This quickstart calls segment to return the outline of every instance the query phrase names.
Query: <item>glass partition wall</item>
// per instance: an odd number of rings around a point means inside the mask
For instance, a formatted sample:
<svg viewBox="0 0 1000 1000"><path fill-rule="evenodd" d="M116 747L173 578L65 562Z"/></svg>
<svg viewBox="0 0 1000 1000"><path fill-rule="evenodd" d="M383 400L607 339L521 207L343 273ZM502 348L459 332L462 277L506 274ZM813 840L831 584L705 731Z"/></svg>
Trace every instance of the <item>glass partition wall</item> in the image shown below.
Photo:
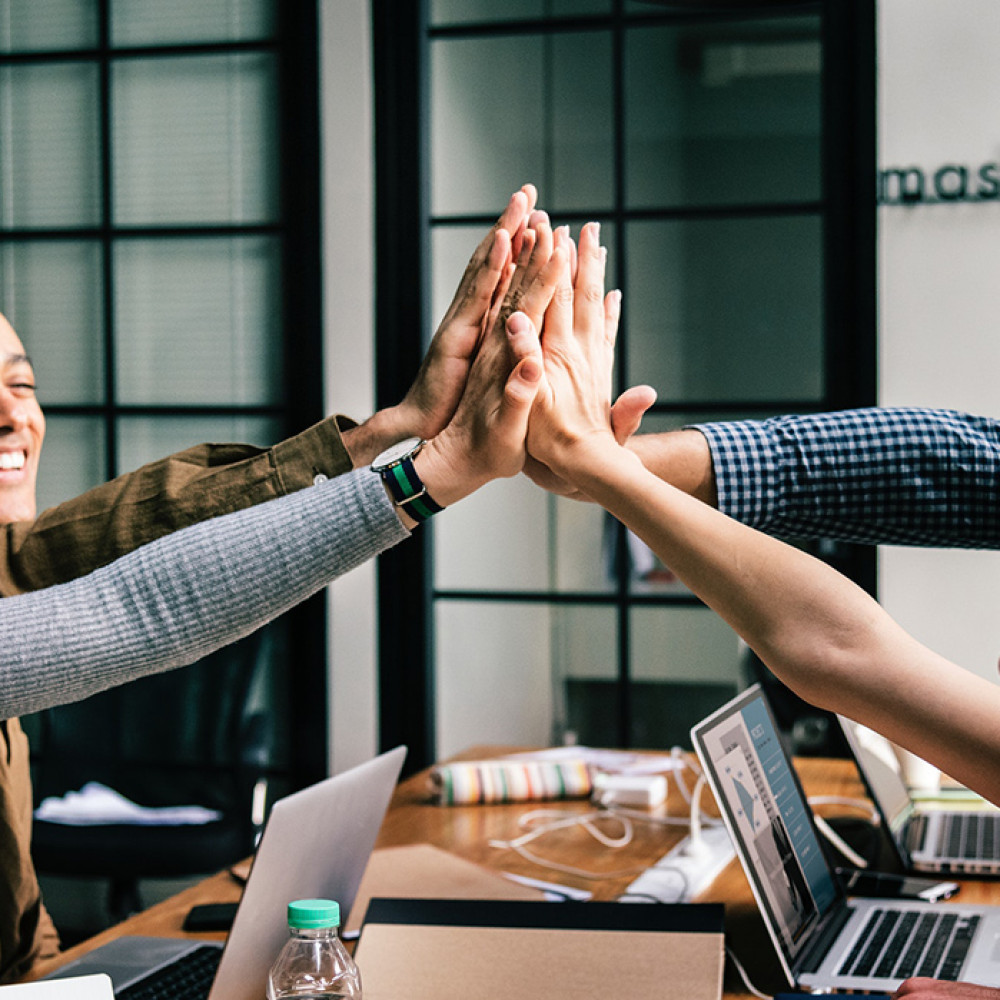
<svg viewBox="0 0 1000 1000"><path fill-rule="evenodd" d="M207 440L269 445L321 416L319 304L315 17L307 5L281 5L273 0L88 0L0 0L0 307L19 331L33 360L49 427L39 477L39 510L155 458ZM273 714L280 745L272 762L294 784L318 776L325 758L325 720L316 712L293 747L287 705L298 685L312 693L304 705L323 705L315 693L324 684L322 603L271 629L272 660L260 678L259 702Z"/></svg>
<svg viewBox="0 0 1000 1000"><path fill-rule="evenodd" d="M869 254L870 166L858 150L872 134L863 121L874 112L854 80L858 13L816 3L718 13L709 5L669 5L608 0L538 0L502 5L456 0L431 0L412 24L417 153L404 166L421 180L383 171L379 198L399 184L422 206L415 222L429 250L424 305L429 320L442 316L468 254L509 193L530 179L556 225L598 219L609 251L609 284L625 293L617 363L619 388L645 382L657 387L658 401L643 427L655 431L722 417L756 417L870 403L874 360L873 315L864 264L846 252ZM439 757L474 744L559 742L658 747L687 743L688 727L734 692L744 673L738 638L635 539L597 508L543 494L523 478L494 484L434 522L416 575L425 582L426 664L396 654L392 637L383 633L383 699L422 670L428 757ZM870 555L825 549L866 584ZM404 734L382 732L387 745Z"/></svg>

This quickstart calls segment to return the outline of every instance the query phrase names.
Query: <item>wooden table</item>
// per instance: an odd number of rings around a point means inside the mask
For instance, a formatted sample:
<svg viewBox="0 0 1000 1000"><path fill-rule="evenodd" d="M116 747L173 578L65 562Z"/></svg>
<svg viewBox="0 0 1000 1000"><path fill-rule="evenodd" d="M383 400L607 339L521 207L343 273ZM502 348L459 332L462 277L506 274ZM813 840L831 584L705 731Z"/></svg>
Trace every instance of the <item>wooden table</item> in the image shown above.
<svg viewBox="0 0 1000 1000"><path fill-rule="evenodd" d="M521 833L517 819L534 805L521 803L483 806L445 807L435 805L429 800L427 772L421 772L399 784L375 846L384 847L428 843L490 868L586 889L598 900L613 900L623 893L636 874L619 875L595 880L559 873L525 860L511 850L489 846L492 839L509 840ZM770 994L783 986L777 962L739 862L734 860L698 900L722 902L726 905L727 943L746 968L756 986ZM615 873L624 869L643 868L655 862L685 835L686 828L636 823L633 842L621 850L607 851L578 827L556 831L533 842L535 853L592 871ZM219 873L75 947L44 968L39 974L123 933L222 939L222 934L187 935L180 927L192 904L238 900L242 886L227 872ZM807 795L865 796L853 762L802 757L795 762ZM962 882L962 902L1000 902L1000 883L980 880ZM725 1000L752 997L727 961ZM675 815L687 815L687 807L672 778L668 809ZM571 813L588 811L586 802L539 803ZM489 747L472 750L466 757L481 758L510 748ZM708 815L716 815L714 802L706 791L701 803ZM823 815L845 814L843 807L824 807Z"/></svg>

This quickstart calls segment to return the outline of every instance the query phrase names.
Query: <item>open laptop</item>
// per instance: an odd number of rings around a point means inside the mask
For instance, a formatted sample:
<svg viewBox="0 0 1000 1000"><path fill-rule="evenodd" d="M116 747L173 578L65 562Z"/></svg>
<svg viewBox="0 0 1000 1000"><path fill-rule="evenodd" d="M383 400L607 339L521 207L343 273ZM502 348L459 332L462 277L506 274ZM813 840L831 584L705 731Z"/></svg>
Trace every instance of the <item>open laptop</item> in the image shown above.
<svg viewBox="0 0 1000 1000"><path fill-rule="evenodd" d="M175 996L188 1000L260 1000L264 995L268 969L288 936L287 903L298 898L332 898L340 903L343 915L349 913L400 772L407 749L401 746L370 761L277 801L271 811L226 943L137 936L119 937L55 971L47 979L98 973L110 974L118 1000L147 997L157 1000ZM207 967L208 989L184 981L177 992L162 984L181 968Z"/></svg>
<svg viewBox="0 0 1000 1000"><path fill-rule="evenodd" d="M903 779L893 764L891 747L884 737L849 719L837 716L863 781L889 835L889 839L903 870L943 872L973 875L1000 875L1000 810L923 808L911 796Z"/></svg>
<svg viewBox="0 0 1000 1000"><path fill-rule="evenodd" d="M820 845L812 814L760 687L756 685L692 728L692 739L790 986L810 989L892 992L904 978L915 975L985 984L1000 983L1000 907L927 902L922 900L847 898Z"/></svg>

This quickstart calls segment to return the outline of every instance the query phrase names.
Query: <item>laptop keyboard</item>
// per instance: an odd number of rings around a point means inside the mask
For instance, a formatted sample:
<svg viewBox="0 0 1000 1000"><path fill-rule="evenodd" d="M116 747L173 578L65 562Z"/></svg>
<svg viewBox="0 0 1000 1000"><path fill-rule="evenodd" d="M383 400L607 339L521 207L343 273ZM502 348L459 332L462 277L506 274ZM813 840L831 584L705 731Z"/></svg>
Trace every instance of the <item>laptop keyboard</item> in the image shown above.
<svg viewBox="0 0 1000 1000"><path fill-rule="evenodd" d="M971 814L956 813L942 816L939 825L939 833L935 844L927 845L933 856L944 858L960 858L970 860L997 860L1000 849L1000 814ZM924 843L928 816L917 814L911 820L912 832L908 831L913 845L919 848Z"/></svg>
<svg viewBox="0 0 1000 1000"><path fill-rule="evenodd" d="M872 910L863 932L838 971L842 975L896 979L920 976L949 980L957 979L980 919L979 915L879 909Z"/></svg>
<svg viewBox="0 0 1000 1000"><path fill-rule="evenodd" d="M208 996L222 953L222 948L205 946L198 948L181 956L176 960L152 973L136 983L116 993L117 1000L195 1000Z"/></svg>

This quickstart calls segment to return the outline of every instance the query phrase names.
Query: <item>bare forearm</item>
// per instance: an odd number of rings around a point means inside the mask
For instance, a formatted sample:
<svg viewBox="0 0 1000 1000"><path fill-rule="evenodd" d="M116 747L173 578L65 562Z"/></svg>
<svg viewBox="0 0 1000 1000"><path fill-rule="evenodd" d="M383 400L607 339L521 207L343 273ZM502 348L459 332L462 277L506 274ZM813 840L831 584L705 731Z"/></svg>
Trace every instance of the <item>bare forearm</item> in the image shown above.
<svg viewBox="0 0 1000 1000"><path fill-rule="evenodd" d="M799 550L739 524L665 482L624 454L608 451L598 460L587 456L575 478L594 498L644 540L687 585L763 655L789 663L787 669L800 689L816 682L809 665L820 635L826 633L831 668L840 649L864 644L870 619L886 616L869 597L846 579ZM807 696L821 694L821 690L809 690Z"/></svg>
<svg viewBox="0 0 1000 1000"><path fill-rule="evenodd" d="M743 526L659 480L630 456L608 450L598 461L589 456L578 464L577 483L653 548L689 587L733 627L783 681L812 703L856 718L924 757L995 801L1000 800L1000 747L995 720L1000 716L1000 688L936 655L905 633L866 593L826 565L798 549Z"/></svg>
<svg viewBox="0 0 1000 1000"><path fill-rule="evenodd" d="M649 470L665 482L711 506L717 506L716 484L711 453L705 437L698 430L682 430L653 434L637 435L629 441L628 446Z"/></svg>

